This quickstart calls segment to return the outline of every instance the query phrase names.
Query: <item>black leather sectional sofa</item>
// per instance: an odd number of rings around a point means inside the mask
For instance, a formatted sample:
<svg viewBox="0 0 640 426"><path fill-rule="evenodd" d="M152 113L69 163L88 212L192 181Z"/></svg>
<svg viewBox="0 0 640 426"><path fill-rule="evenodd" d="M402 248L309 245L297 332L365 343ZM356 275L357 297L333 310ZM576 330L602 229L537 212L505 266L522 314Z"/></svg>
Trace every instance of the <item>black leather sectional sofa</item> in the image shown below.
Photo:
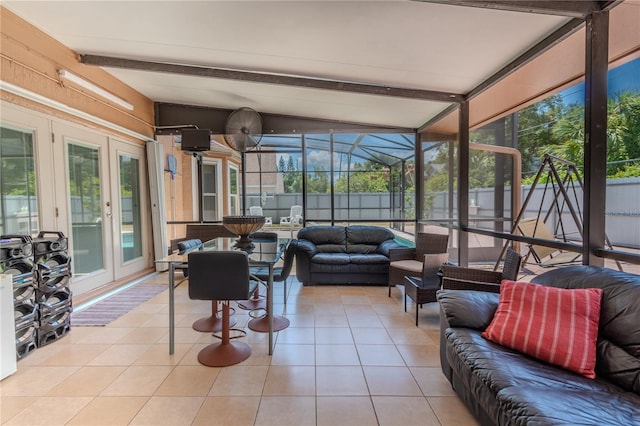
<svg viewBox="0 0 640 426"><path fill-rule="evenodd" d="M394 241L394 233L385 228L373 226L309 226L299 230L297 235L298 243L296 254L296 273L298 280L305 285L316 284L380 284L387 285L389 272L389 250L407 248Z"/></svg>
<svg viewBox="0 0 640 426"><path fill-rule="evenodd" d="M603 288L597 344L596 379L590 379L548 364L491 342L480 336L491 320L498 304L498 294L477 291L441 290L438 294L441 310L441 363L443 372L470 410L483 425L640 425L640 276L592 266L573 266L547 272L534 278L532 282L560 288Z"/></svg>

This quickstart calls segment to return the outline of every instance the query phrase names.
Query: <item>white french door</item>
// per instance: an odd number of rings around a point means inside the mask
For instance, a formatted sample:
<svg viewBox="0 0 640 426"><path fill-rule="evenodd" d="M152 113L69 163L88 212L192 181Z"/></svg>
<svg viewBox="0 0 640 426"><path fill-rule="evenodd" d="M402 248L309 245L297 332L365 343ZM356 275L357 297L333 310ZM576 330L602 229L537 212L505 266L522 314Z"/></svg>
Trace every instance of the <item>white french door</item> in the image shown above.
<svg viewBox="0 0 640 426"><path fill-rule="evenodd" d="M116 140L110 139L109 144L111 197L112 203L113 247L113 260L115 268L115 279L119 279L148 267L150 263L150 231L148 191L145 176L147 176L146 168L145 151L144 147Z"/></svg>
<svg viewBox="0 0 640 426"><path fill-rule="evenodd" d="M55 175L59 176L56 180L56 214L59 218L57 227L69 236L72 261L73 278L71 287L74 293L82 293L113 281L115 277L113 250L113 210L110 187L108 140L106 136L77 127L53 121Z"/></svg>
<svg viewBox="0 0 640 426"><path fill-rule="evenodd" d="M21 233L35 235L40 231L61 231L68 237L73 273L71 289L77 295L151 267L151 229L145 146L121 141L87 128L58 120L46 115L2 102L0 150L3 166L3 175L12 185L0 185L0 220L2 233Z"/></svg>
<svg viewBox="0 0 640 426"><path fill-rule="evenodd" d="M56 182L56 189L59 229L65 229L70 238L73 274L72 289L77 294L88 291L141 270L149 266L149 209L147 196L145 151L143 147L116 140L91 131L65 124L53 122L54 141L54 163L59 165L53 173L62 175Z"/></svg>

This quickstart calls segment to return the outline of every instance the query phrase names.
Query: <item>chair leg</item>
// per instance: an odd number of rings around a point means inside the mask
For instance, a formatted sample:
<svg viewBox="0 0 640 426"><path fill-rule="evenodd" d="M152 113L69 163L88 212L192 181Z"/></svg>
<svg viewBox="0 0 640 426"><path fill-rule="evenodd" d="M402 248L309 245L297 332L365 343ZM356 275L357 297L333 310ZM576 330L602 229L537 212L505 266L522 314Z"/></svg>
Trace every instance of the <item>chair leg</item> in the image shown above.
<svg viewBox="0 0 640 426"><path fill-rule="evenodd" d="M211 304L211 316L199 319L193 323L192 328L197 331L202 332L216 332L221 331L223 326L222 319L218 317L218 301L212 299ZM237 323L237 319L231 316L230 320L230 326L233 327Z"/></svg>
<svg viewBox="0 0 640 426"><path fill-rule="evenodd" d="M284 288L283 287L284 295L284 299L283 301L286 306L287 300L287 282L286 278L283 282Z"/></svg>
<svg viewBox="0 0 640 426"><path fill-rule="evenodd" d="M222 367L236 364L246 360L250 356L252 351L250 346L243 342L231 341L230 336L230 312L229 301L223 301L222 327L222 337L221 341L207 346L198 353L198 361L203 365L215 367Z"/></svg>
<svg viewBox="0 0 640 426"><path fill-rule="evenodd" d="M416 305L415 310L416 308L415 317L415 322L417 328L418 325L418 305L419 307L418 303L414 304Z"/></svg>

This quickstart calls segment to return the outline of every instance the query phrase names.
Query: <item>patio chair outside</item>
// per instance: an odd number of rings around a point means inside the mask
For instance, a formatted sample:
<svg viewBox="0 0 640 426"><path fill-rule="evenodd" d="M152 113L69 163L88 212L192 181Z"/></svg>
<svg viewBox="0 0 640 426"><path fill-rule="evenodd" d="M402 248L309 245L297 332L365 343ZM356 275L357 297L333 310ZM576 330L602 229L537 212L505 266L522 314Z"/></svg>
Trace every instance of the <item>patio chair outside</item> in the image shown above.
<svg viewBox="0 0 640 426"><path fill-rule="evenodd" d="M261 206L250 206L249 209L249 215L254 216L264 216L263 210ZM265 217L265 225L272 225L272 217Z"/></svg>
<svg viewBox="0 0 640 426"><path fill-rule="evenodd" d="M280 225L288 225L290 229L291 233L291 237L293 238L293 231L294 225L301 225L303 220L302 212L303 210L301 205L293 205L291 207L289 216L280 218Z"/></svg>

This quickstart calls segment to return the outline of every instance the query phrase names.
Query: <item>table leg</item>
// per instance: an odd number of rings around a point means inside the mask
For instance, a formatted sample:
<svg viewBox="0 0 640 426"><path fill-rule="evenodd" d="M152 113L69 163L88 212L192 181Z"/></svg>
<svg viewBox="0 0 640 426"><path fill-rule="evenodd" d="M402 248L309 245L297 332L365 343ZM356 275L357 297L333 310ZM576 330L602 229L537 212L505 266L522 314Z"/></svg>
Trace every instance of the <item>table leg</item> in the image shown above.
<svg viewBox="0 0 640 426"><path fill-rule="evenodd" d="M269 326L269 355L273 354L273 299L273 265L271 262L269 265L269 274L267 290L267 304L268 306L267 311Z"/></svg>
<svg viewBox="0 0 640 426"><path fill-rule="evenodd" d="M169 265L169 351L170 355L174 354L174 342L175 338L174 334L174 300L175 278L174 279L175 271L175 265L170 262Z"/></svg>

